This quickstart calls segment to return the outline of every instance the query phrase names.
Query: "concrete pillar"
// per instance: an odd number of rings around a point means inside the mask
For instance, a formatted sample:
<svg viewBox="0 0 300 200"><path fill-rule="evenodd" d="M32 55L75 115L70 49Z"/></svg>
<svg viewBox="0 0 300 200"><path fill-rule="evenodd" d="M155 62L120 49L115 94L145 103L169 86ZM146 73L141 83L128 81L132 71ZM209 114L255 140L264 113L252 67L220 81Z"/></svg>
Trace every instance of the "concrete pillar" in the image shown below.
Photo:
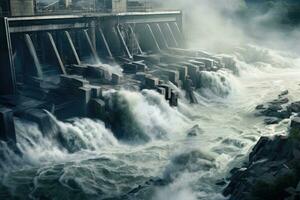
<svg viewBox="0 0 300 200"><path fill-rule="evenodd" d="M22 115L24 118L30 121L37 123L40 129L44 136L45 135L49 135L51 134L53 129L53 125L51 117L44 111L40 109L28 109L30 110L26 110Z"/></svg>
<svg viewBox="0 0 300 200"><path fill-rule="evenodd" d="M169 102L170 104L170 106L174 107L178 106L178 93L174 91L172 91L171 94L171 98Z"/></svg>
<svg viewBox="0 0 300 200"><path fill-rule="evenodd" d="M67 74L66 71L65 67L62 61L56 45L52 35L51 33L47 33L47 37L49 41L51 50L53 51L53 54L55 57L56 62L59 67L61 74Z"/></svg>
<svg viewBox="0 0 300 200"><path fill-rule="evenodd" d="M5 95L14 94L16 89L16 84L15 69L12 54L12 48L10 35L8 27L8 23L7 18L0 18L0 95Z"/></svg>
<svg viewBox="0 0 300 200"><path fill-rule="evenodd" d="M91 99L89 106L90 107L90 111L89 115L93 118L101 119L101 120L105 121L106 115L105 105L106 105L104 101L98 98L93 98L95 99Z"/></svg>
<svg viewBox="0 0 300 200"><path fill-rule="evenodd" d="M78 94L76 96L78 95L79 105L79 107L77 108L80 112L81 115L85 117L88 116L89 112L89 108L88 106L89 102L91 99L92 93L92 89L88 87L81 87L77 89Z"/></svg>
<svg viewBox="0 0 300 200"><path fill-rule="evenodd" d="M31 57L32 58L36 73L37 77L42 78L43 78L43 74L41 65L39 59L37 55L36 50L29 34L25 34L25 42L28 49L29 53Z"/></svg>
<svg viewBox="0 0 300 200"><path fill-rule="evenodd" d="M0 140L2 140L8 142L16 142L16 136L14 123L13 116L13 111L10 109L4 107L0 107Z"/></svg>
<svg viewBox="0 0 300 200"><path fill-rule="evenodd" d="M145 78L145 89L155 89L156 87L159 83L159 79L155 77L147 76Z"/></svg>

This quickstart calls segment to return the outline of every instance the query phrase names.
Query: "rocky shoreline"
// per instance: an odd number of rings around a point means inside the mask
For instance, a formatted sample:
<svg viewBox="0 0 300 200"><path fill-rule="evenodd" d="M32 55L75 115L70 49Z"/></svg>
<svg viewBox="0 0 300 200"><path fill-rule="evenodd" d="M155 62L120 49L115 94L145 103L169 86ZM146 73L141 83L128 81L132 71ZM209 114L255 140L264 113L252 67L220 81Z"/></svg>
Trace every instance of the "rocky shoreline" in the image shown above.
<svg viewBox="0 0 300 200"><path fill-rule="evenodd" d="M265 124L275 124L285 119L291 119L290 125L287 131L288 135L279 135L272 137L261 137L250 153L248 161L245 162L241 168L235 168L230 171L230 177L226 179L230 182L223 191L223 195L232 200L296 200L300 199L300 102L293 102L289 103L287 96L289 92L288 91L284 91L274 100L265 104L259 105L256 108L258 116L265 116Z"/></svg>

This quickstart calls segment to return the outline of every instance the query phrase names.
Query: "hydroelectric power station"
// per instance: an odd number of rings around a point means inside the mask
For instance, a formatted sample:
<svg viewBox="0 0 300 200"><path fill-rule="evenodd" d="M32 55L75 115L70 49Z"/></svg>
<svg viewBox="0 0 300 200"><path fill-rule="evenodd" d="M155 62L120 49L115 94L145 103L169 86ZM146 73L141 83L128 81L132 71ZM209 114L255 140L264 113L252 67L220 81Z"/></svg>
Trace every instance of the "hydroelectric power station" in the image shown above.
<svg viewBox="0 0 300 200"><path fill-rule="evenodd" d="M67 119L73 117L89 117L103 120L107 126L113 129L120 129L115 111L104 94L109 90L119 90L123 88L133 90L149 89L157 91L164 96L171 106L177 106L179 95L175 88L179 87L185 90L190 103L198 103L193 94L193 89L201 87L201 71L216 71L223 66L220 60L204 52L185 49L184 31L181 11L158 11L148 2L135 2L123 0L97 1L81 5L77 4L76 1L58 1L48 5L39 3L33 0L9 0L1 2L0 46L0 139L13 144L17 141L14 125L14 118L25 119L37 123L45 135L52 129L49 116L50 112L59 119Z"/></svg>
<svg viewBox="0 0 300 200"><path fill-rule="evenodd" d="M300 75L299 20L299 3L293 0L101 0L0 0L0 200L200 200L250 200L298 200L300 196Z"/></svg>

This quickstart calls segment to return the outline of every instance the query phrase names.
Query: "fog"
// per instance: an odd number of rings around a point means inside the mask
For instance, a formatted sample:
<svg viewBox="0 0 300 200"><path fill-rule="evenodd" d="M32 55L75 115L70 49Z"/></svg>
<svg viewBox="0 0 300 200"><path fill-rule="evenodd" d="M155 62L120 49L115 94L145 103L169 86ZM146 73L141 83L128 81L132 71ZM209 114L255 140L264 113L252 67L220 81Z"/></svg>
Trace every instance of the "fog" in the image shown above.
<svg viewBox="0 0 300 200"><path fill-rule="evenodd" d="M171 9L179 9L183 11L184 17L184 29L186 38L188 41L188 46L194 48L202 48L200 49L216 52L230 51L237 46L251 43L252 44L257 44L271 48L294 52L300 52L298 45L296 45L296 40L300 37L300 33L298 27L288 25L281 22L282 18L286 12L286 8L283 4L279 3L274 4L272 8L268 9L262 8L263 3L256 6L258 7L249 7L244 0L168 0L160 1L156 0L157 3L161 2L162 8Z"/></svg>

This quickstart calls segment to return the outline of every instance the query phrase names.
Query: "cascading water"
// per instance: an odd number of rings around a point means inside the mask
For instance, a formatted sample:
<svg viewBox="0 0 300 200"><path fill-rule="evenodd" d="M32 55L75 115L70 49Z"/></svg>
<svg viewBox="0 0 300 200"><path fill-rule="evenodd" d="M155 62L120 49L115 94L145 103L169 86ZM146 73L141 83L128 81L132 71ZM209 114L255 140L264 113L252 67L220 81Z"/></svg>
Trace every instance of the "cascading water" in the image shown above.
<svg viewBox="0 0 300 200"><path fill-rule="evenodd" d="M300 59L267 49L263 49L256 46L244 46L235 50L231 55L219 55L235 66L227 66L227 70L216 72L202 72L201 77L201 83L204 87L195 93L200 104L192 105L181 99L177 108L170 107L163 97L154 91L146 90L140 92L124 90L118 91L111 91L104 95L110 99L110 104L115 110L118 122L115 126L127 133L115 132L114 127L106 128L103 122L89 119L74 119L64 122L57 120L52 115L53 127L52 135L44 136L37 124L25 121L16 120L16 125L19 153L12 151L1 143L0 181L0 199L134 199L165 200L224 199L221 194L222 187L214 184L226 176L231 168L240 164L260 136L280 133L288 126L284 120L280 125L265 126L260 118L254 116L254 110L256 105L274 98L280 91L288 89L292 100L300 97L300 92L298 87L300 71L296 68ZM197 127L196 134L190 137L189 133L193 127Z"/></svg>

